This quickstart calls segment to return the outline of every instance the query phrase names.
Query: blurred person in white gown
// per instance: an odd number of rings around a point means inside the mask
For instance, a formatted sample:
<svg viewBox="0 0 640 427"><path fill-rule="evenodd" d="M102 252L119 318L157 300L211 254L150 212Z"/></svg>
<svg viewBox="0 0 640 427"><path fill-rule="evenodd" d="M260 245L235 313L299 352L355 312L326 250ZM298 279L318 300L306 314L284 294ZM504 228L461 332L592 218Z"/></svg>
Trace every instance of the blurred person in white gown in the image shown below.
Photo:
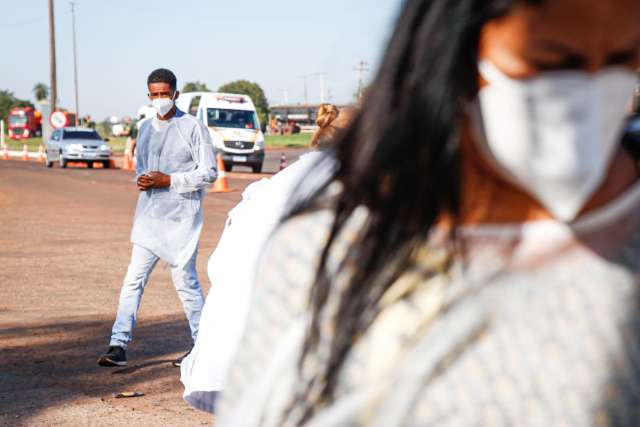
<svg viewBox="0 0 640 427"><path fill-rule="evenodd" d="M212 286L202 313L199 335L193 350L183 361L181 369L181 380L185 386L184 399L195 408L214 413L217 393L224 389L225 377L245 326L254 279L264 245L282 218L298 199L310 194L320 185L330 178L334 164L331 154L331 142L339 131L347 126L355 111L353 107L338 108L331 104L322 104L318 111L316 123L318 127L311 140L311 151L303 155L295 162L269 179L264 178L248 186L242 196L242 201L229 212L226 226L218 244L208 263L208 274ZM324 164L312 177L306 174L318 163Z"/></svg>

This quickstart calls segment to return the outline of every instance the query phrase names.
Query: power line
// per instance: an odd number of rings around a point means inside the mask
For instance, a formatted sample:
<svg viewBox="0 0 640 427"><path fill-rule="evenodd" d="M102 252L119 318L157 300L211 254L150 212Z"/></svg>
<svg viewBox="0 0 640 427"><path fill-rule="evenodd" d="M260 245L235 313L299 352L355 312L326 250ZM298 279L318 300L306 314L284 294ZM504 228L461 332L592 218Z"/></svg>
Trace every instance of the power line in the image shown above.
<svg viewBox="0 0 640 427"><path fill-rule="evenodd" d="M12 24L2 24L2 28L7 29L5 28L23 27L26 25L43 21L48 19L48 15L43 15L45 16L40 16L35 18L31 18L26 20L10 23Z"/></svg>
<svg viewBox="0 0 640 427"><path fill-rule="evenodd" d="M23 27L27 25L45 21L49 19L48 14L34 17L20 21L16 21L9 23L2 23L2 29L12 28L19 27ZM67 12L62 12L61 13L66 16ZM143 9L147 9L146 5Z"/></svg>

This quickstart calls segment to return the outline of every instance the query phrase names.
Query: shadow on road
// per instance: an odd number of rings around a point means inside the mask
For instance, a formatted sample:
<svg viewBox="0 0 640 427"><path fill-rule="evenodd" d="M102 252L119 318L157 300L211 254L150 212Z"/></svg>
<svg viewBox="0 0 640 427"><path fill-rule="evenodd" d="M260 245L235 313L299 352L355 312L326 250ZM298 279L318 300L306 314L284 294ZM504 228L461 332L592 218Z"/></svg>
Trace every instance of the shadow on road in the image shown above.
<svg viewBox="0 0 640 427"><path fill-rule="evenodd" d="M170 389L174 394L178 386L179 370L170 364L173 359L171 355L183 353L191 344L187 323L182 316L170 318L141 320L135 332L135 339L128 351L130 367L123 369L106 368L97 366L97 357L107 349L112 319L71 319L33 326L0 328L0 422L18 416L23 424L27 419L46 409L88 398L110 399L111 393L135 389L159 398Z"/></svg>
<svg viewBox="0 0 640 427"><path fill-rule="evenodd" d="M175 359L166 359L162 360L159 360L143 363L136 365L130 366L123 369L119 369L112 371L112 374L117 375L126 374L130 374L135 372L141 369L146 368L153 366L171 363Z"/></svg>

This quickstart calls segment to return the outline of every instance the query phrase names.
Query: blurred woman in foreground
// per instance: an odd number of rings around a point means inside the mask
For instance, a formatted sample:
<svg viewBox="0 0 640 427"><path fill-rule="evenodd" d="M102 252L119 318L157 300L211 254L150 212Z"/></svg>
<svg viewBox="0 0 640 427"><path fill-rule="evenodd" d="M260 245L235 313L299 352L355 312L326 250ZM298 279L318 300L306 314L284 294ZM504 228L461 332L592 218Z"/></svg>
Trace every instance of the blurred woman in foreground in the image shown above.
<svg viewBox="0 0 640 427"><path fill-rule="evenodd" d="M217 421L217 426L472 425L640 425L640 283L640 188L635 159L619 145L620 132L640 61L640 2L635 0L407 0L378 74L353 124L337 144L335 173L319 191L299 205L270 240L261 264L246 330L233 365Z"/></svg>
<svg viewBox="0 0 640 427"><path fill-rule="evenodd" d="M230 211L225 229L216 248L209 261L208 272L212 286L207 298L200 322L199 336L191 353L181 364L181 380L185 386L184 397L187 402L198 409L213 413L218 393L223 391L229 364L235 353L245 325L256 269L265 242L285 215L292 207L291 195L299 187L298 194L304 193L311 194L334 173L332 163L325 163L325 167L313 169L314 164L322 159L326 150L331 149L331 142L353 117L355 109L349 106L339 110L331 104L323 104L318 113L318 128L312 137L311 152L302 155L299 160L269 179L263 179L248 186L242 195L243 200Z"/></svg>

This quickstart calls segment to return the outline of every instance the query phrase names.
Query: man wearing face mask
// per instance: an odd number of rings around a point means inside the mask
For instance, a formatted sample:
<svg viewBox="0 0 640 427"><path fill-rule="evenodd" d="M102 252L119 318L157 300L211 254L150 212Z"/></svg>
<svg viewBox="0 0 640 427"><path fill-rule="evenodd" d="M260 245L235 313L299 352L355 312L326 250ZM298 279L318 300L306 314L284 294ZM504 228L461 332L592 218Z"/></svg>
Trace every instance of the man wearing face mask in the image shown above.
<svg viewBox="0 0 640 427"><path fill-rule="evenodd" d="M135 214L131 237L133 245L131 260L122 287L116 319L114 323L108 351L99 358L98 364L102 366L125 366L127 362L125 351L131 339L144 289L150 275L159 260L163 260L171 267L172 279L182 303L191 331L192 339L196 339L204 298L195 267L198 243L203 223L201 204L205 189L216 179L214 148L207 128L199 121L178 109L174 104L179 94L175 75L167 69L157 69L147 77L148 95L157 114L154 118L145 121L140 128L137 140L136 167L136 184L140 193ZM182 357L174 362L175 367L180 365Z"/></svg>

